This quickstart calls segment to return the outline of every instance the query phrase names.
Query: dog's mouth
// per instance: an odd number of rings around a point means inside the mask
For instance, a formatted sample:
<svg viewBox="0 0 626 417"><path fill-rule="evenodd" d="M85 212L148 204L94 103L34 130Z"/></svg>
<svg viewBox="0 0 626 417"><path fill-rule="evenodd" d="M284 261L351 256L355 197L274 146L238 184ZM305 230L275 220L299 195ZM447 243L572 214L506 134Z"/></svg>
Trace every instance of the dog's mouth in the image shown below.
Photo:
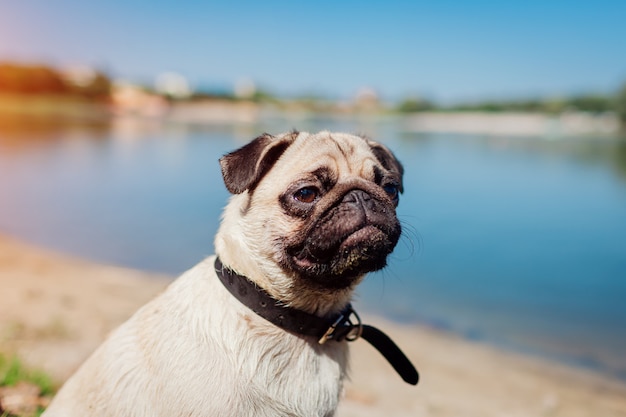
<svg viewBox="0 0 626 417"><path fill-rule="evenodd" d="M320 236L311 236L302 243L287 250L290 261L290 269L295 270L299 275L312 280L326 287L335 288L344 288L349 286L359 277L366 273L383 268L386 264L386 258L392 251L396 244L400 234L399 226L390 230L383 231L381 227L374 225L365 225L350 232L338 239L325 239Z"/></svg>
<svg viewBox="0 0 626 417"><path fill-rule="evenodd" d="M390 206L387 200L368 193L360 189L353 189L340 196L322 212L311 218L310 224L304 223L301 233L293 235L281 244L283 248L282 266L309 282L331 289L347 288L366 273L383 268L386 264L386 259L397 243L401 232L401 227L395 215L395 208Z"/></svg>
<svg viewBox="0 0 626 417"><path fill-rule="evenodd" d="M328 262L335 254L340 253L348 255L353 248L363 241L367 239L370 234L381 234L382 232L374 226L367 226L350 234L342 241L341 240L334 245L324 246L304 245L300 248L294 248L292 251L297 253L293 257L294 262L303 268L309 268L316 264Z"/></svg>
<svg viewBox="0 0 626 417"><path fill-rule="evenodd" d="M321 264L329 262L336 254L347 256L357 248L367 251L370 246L367 242L372 241L374 242L384 240L384 234L381 230L374 226L369 225L350 233L346 237L335 242L326 242L327 244L322 246L318 245L304 244L300 247L293 248L291 252L296 254L292 255L295 264L303 268L309 268L317 264Z"/></svg>

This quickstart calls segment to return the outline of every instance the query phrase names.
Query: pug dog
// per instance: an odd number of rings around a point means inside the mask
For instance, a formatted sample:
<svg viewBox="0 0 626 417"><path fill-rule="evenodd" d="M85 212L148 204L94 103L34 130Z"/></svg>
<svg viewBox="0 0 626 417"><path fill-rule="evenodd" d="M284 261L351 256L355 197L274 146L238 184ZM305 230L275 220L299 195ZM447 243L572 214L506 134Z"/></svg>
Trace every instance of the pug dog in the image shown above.
<svg viewBox="0 0 626 417"><path fill-rule="evenodd" d="M136 417L177 416L334 416L341 395L348 362L348 340L358 337L361 326L349 326L351 333L332 341L335 323L322 337L305 333L307 324L298 324L299 316L332 320L348 307L355 288L368 272L383 269L402 232L395 211L402 188L403 168L388 148L363 137L326 131L315 134L296 131L275 136L265 134L220 159L224 183L233 195L225 209L215 241L216 253L180 276L159 296L144 306L110 336L62 387L45 413L46 417L132 416ZM268 301L286 312L269 319L245 298L250 296L265 308ZM296 321L295 327L282 323L291 319Z"/></svg>

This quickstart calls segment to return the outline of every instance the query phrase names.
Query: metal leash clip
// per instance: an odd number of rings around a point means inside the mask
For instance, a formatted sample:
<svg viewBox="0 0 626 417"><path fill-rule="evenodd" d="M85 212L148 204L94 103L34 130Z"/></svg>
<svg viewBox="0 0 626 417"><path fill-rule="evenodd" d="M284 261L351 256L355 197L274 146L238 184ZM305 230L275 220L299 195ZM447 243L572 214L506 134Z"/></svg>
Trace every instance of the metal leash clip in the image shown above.
<svg viewBox="0 0 626 417"><path fill-rule="evenodd" d="M358 314L352 309L350 304L347 309L342 312L334 323L328 328L324 334L318 341L319 344L323 344L330 339L340 341L344 339L348 341L352 341L356 340L361 336L363 329L361 320ZM340 329L342 330L341 334L335 335L338 326L341 325ZM351 316L354 316L356 323L352 323Z"/></svg>

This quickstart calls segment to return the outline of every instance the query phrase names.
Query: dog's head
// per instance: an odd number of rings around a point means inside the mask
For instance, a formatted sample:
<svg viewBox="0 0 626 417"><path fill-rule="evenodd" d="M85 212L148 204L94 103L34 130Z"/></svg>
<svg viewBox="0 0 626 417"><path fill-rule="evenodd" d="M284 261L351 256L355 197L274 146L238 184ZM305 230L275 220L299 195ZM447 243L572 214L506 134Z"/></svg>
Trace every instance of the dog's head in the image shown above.
<svg viewBox="0 0 626 417"><path fill-rule="evenodd" d="M265 287L273 295L284 298L295 298L302 295L293 293L325 294L350 291L367 272L382 269L402 232L395 211L402 188L403 167L385 146L361 137L345 134L324 132L313 134L295 132L276 136L264 135L220 159L225 185L234 196L224 214L224 219L216 240L217 253L232 267ZM281 277L266 283L263 276Z"/></svg>

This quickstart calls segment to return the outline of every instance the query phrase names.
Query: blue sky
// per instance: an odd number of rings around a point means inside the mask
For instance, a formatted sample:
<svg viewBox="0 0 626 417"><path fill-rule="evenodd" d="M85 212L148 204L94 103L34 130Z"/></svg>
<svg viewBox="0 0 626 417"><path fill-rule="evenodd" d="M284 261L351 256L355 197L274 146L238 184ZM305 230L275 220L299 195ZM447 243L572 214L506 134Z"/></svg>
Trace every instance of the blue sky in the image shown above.
<svg viewBox="0 0 626 417"><path fill-rule="evenodd" d="M230 87L236 80L247 78L276 93L287 95L308 93L348 98L365 86L373 88L386 98L393 99L416 95L447 102L493 98L555 96L592 92L612 92L626 81L626 1L581 1L541 0L513 1L337 1L295 2L271 0L261 2L128 0L89 1L81 0L0 0L0 59L50 63L55 65L86 64L98 66L114 76L148 83L161 71L175 71L187 76L194 85Z"/></svg>

